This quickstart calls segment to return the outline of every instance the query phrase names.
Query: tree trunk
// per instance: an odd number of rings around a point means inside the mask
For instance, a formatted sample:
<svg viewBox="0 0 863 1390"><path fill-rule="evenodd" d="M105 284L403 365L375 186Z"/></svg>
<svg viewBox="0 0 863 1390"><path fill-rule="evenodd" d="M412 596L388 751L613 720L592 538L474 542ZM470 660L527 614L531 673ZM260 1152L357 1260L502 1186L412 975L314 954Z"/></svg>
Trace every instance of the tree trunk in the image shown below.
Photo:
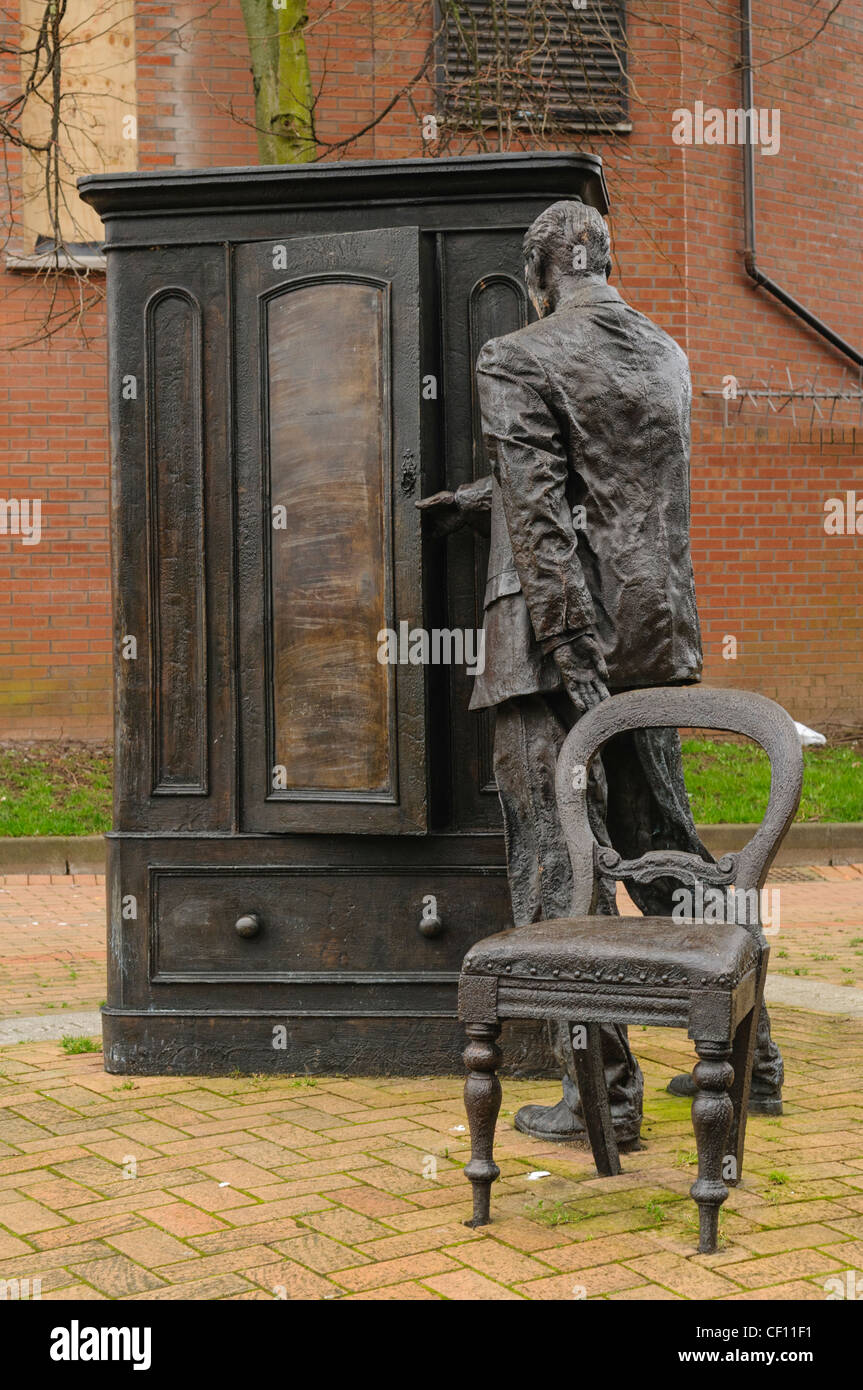
<svg viewBox="0 0 863 1390"><path fill-rule="evenodd" d="M312 84L305 44L304 29L308 18L306 0L278 0L278 8L273 0L240 0L249 42L255 97L259 155L262 164L296 163L313 160L315 151Z"/></svg>

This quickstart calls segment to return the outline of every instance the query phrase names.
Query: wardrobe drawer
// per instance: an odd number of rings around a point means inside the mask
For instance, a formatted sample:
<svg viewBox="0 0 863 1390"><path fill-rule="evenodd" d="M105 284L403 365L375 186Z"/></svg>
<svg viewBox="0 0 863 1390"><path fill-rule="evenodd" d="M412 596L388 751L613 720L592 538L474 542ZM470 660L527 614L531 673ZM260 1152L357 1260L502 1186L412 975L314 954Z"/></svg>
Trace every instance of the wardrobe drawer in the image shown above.
<svg viewBox="0 0 863 1390"><path fill-rule="evenodd" d="M322 977L323 982L359 973L392 974L457 971L469 946L510 920L507 878L503 867L454 868L356 869L304 868L278 870L151 868L152 902L151 978L155 981L201 979L236 980Z"/></svg>

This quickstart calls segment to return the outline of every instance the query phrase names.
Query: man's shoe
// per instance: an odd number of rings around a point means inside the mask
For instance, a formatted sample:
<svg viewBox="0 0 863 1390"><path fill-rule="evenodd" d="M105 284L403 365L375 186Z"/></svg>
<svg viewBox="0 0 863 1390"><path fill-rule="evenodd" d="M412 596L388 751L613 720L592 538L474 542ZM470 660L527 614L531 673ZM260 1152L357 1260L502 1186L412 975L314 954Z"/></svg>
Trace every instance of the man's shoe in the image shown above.
<svg viewBox="0 0 863 1390"><path fill-rule="evenodd" d="M754 1080L751 1086L748 1107L748 1115L773 1116L782 1116L783 1108L781 1092L758 1085ZM696 1087L690 1073L681 1073L672 1078L667 1087L667 1091L673 1095L690 1099L695 1095Z"/></svg>
<svg viewBox="0 0 863 1390"><path fill-rule="evenodd" d="M563 1098L555 1106L527 1105L517 1111L514 1119L515 1127L521 1132L533 1138L548 1142L567 1142L588 1143L588 1136L582 1119L573 1113ZM639 1125L614 1123L614 1132L618 1147L623 1151L641 1147L639 1141Z"/></svg>
<svg viewBox="0 0 863 1390"><path fill-rule="evenodd" d="M669 1093L678 1097L693 1098L697 1089L690 1073L681 1073L674 1076L666 1088Z"/></svg>
<svg viewBox="0 0 863 1390"><path fill-rule="evenodd" d="M770 1116L774 1117L783 1115L783 1105L781 1093L773 1091L762 1091L751 1086L748 1107L748 1115Z"/></svg>

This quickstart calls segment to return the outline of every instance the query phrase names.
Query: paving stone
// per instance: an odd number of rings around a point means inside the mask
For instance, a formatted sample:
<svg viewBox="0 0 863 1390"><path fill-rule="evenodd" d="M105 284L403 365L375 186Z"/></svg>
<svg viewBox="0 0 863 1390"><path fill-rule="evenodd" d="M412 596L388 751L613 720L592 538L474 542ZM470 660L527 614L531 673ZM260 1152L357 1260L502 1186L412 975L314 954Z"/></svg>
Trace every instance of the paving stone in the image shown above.
<svg viewBox="0 0 863 1390"><path fill-rule="evenodd" d="M350 1188L330 1190L327 1195L335 1203L371 1217L384 1217L397 1213L415 1209L412 1204L392 1194L386 1193L374 1188L363 1185Z"/></svg>
<svg viewBox="0 0 863 1390"><path fill-rule="evenodd" d="M158 1225L178 1236L191 1236L224 1229L224 1223L208 1213L182 1202L173 1202L148 1214L150 1219Z"/></svg>
<svg viewBox="0 0 863 1390"><path fill-rule="evenodd" d="M443 1251L434 1250L390 1260L384 1260L334 1272L332 1277L338 1284L351 1291L365 1290L413 1279L423 1279L431 1275L440 1275L450 1271L459 1272L458 1262Z"/></svg>
<svg viewBox="0 0 863 1390"><path fill-rule="evenodd" d="M347 1295L344 1301L440 1301L441 1296L429 1289L415 1282L407 1282Z"/></svg>
<svg viewBox="0 0 863 1390"><path fill-rule="evenodd" d="M264 1266L270 1263L278 1263L282 1256L265 1246L253 1245L247 1241L244 1245L229 1251L208 1255L200 1254L180 1262L173 1261L158 1271L163 1278L172 1282L199 1281L214 1275L239 1272L244 1274L249 1265Z"/></svg>
<svg viewBox="0 0 863 1390"><path fill-rule="evenodd" d="M635 1272L687 1298L704 1299L720 1297L735 1290L729 1280L715 1273L704 1265L669 1253L656 1253L627 1260L627 1266Z"/></svg>
<svg viewBox="0 0 863 1390"><path fill-rule="evenodd" d="M825 1289L813 1283L798 1281L770 1286L767 1295L763 1289L743 1291L728 1296L721 1301L756 1301L761 1302L768 1298L772 1301L814 1301L823 1302L825 1298Z"/></svg>
<svg viewBox="0 0 863 1390"><path fill-rule="evenodd" d="M238 1191L232 1187L222 1187L215 1181L200 1182L171 1189L173 1197L197 1206L210 1213L227 1211L237 1207L247 1207L254 1204L253 1199L248 1194Z"/></svg>
<svg viewBox="0 0 863 1390"><path fill-rule="evenodd" d="M674 1293L670 1290L653 1284L645 1283L634 1287L611 1291L605 1296L610 1301L683 1301L682 1296Z"/></svg>
<svg viewBox="0 0 863 1390"><path fill-rule="evenodd" d="M306 1266L319 1273L324 1274L358 1265L369 1263L371 1257L336 1241L320 1233L300 1233L296 1237L283 1240L276 1239L273 1243L275 1248L281 1253L288 1254L292 1261Z"/></svg>
<svg viewBox="0 0 863 1390"><path fill-rule="evenodd" d="M386 1259L449 1246L460 1248L469 1243L483 1239L479 1230L472 1230L463 1226L449 1224L441 1227L423 1228L417 1231L398 1234L360 1245L356 1247L373 1259Z"/></svg>
<svg viewBox="0 0 863 1390"><path fill-rule="evenodd" d="M4 1231L0 1231L0 1259L5 1261L19 1254L32 1254L32 1246L26 1242Z"/></svg>
<svg viewBox="0 0 863 1390"><path fill-rule="evenodd" d="M111 1298L122 1298L128 1295L162 1288L164 1281L124 1256L117 1255L109 1258L71 1266L71 1271L82 1279L91 1284Z"/></svg>
<svg viewBox="0 0 863 1390"><path fill-rule="evenodd" d="M30 1243L39 1250L64 1249L84 1241L99 1240L113 1234L131 1231L144 1226L144 1221L134 1213L129 1212L110 1216L93 1221L77 1222L64 1227L33 1233L28 1236Z"/></svg>
<svg viewBox="0 0 863 1390"><path fill-rule="evenodd" d="M109 1244L134 1261L150 1269L170 1263L188 1260L193 1253L191 1248L165 1231L155 1227L146 1227L132 1232L108 1237Z"/></svg>
<svg viewBox="0 0 863 1390"><path fill-rule="evenodd" d="M0 1226L4 1226L14 1233L21 1235L66 1225L66 1219L62 1216L32 1199L25 1199L0 1205Z"/></svg>
<svg viewBox="0 0 863 1390"><path fill-rule="evenodd" d="M551 1274L550 1266L539 1259L526 1255L489 1238L481 1239L451 1248L448 1253L454 1253L462 1263L504 1284L511 1286Z"/></svg>
<svg viewBox="0 0 863 1390"><path fill-rule="evenodd" d="M77 1303L83 1301L106 1301L108 1297L105 1293L88 1285L80 1283L74 1283L52 1291L43 1292L42 1297L43 1301L69 1301Z"/></svg>
<svg viewBox="0 0 863 1390"><path fill-rule="evenodd" d="M362 1215L342 1208L335 1208L324 1212L309 1214L305 1223L344 1244L359 1245L394 1234L385 1226Z"/></svg>
<svg viewBox="0 0 863 1390"><path fill-rule="evenodd" d="M298 1263L278 1259L274 1262L248 1268L244 1272L247 1279L272 1293L273 1297L282 1300L311 1300L340 1297L341 1287Z"/></svg>
<svg viewBox="0 0 863 1390"><path fill-rule="evenodd" d="M429 1288L443 1295L447 1300L462 1301L517 1301L522 1296L515 1291L493 1282L474 1270L460 1269L450 1273L436 1274L423 1278L422 1282Z"/></svg>
<svg viewBox="0 0 863 1390"><path fill-rule="evenodd" d="M594 1239L537 1251L538 1257L554 1268L562 1271L580 1269L631 1258L655 1250L655 1243L647 1237L632 1232L620 1235L598 1236Z"/></svg>
<svg viewBox="0 0 863 1390"><path fill-rule="evenodd" d="M843 1244L825 1244L822 1248L824 1253L849 1268L859 1271L863 1271L863 1241L850 1241Z"/></svg>
<svg viewBox="0 0 863 1390"><path fill-rule="evenodd" d="M548 1300L574 1300L579 1301L605 1295L613 1291L647 1283L641 1275L619 1263L612 1263L529 1281L518 1285L519 1291L531 1299Z"/></svg>
<svg viewBox="0 0 863 1390"><path fill-rule="evenodd" d="M305 1217L331 1209L331 1204L324 1197L311 1194L304 1197L268 1202L260 1202L248 1207L235 1208L230 1213L230 1221L235 1225L255 1225L301 1214Z"/></svg>
<svg viewBox="0 0 863 1390"><path fill-rule="evenodd" d="M756 1255L765 1255L808 1247L822 1247L838 1240L841 1233L821 1224L809 1224L746 1234L739 1237L740 1244Z"/></svg>
<svg viewBox="0 0 863 1390"><path fill-rule="evenodd" d="M189 1244L203 1253L216 1253L236 1249L253 1244L271 1244L277 1249L279 1240L286 1243L294 1236L306 1234L303 1228L288 1217L231 1229L226 1228L207 1234L189 1237Z"/></svg>
<svg viewBox="0 0 863 1390"><path fill-rule="evenodd" d="M132 1295L129 1301L207 1301L238 1296L249 1291L250 1286L247 1280L238 1274L224 1274L188 1284L167 1285L158 1289Z"/></svg>
<svg viewBox="0 0 863 1390"><path fill-rule="evenodd" d="M750 1288L765 1288L773 1284L780 1284L799 1277L818 1274L829 1275L842 1268L837 1260L817 1250L804 1249L788 1251L781 1254L729 1265L724 1268L723 1273L741 1285Z"/></svg>

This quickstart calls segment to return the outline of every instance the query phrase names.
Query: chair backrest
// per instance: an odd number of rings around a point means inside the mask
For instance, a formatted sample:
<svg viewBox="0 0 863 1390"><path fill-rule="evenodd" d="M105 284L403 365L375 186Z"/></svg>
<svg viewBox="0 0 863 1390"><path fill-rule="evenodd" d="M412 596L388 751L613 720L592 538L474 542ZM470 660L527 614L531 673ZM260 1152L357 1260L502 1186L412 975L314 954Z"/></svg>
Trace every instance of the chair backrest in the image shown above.
<svg viewBox="0 0 863 1390"><path fill-rule="evenodd" d="M610 697L581 717L567 736L558 759L556 777L557 802L573 868L574 886L572 916L590 915L594 908L597 875L646 882L665 877L684 883L710 885L726 892L733 883L739 903L754 891L756 904L769 867L798 808L802 784L803 759L794 722L782 707L762 695L744 691L691 686L647 688ZM614 850L598 844L589 823L587 801L588 769L593 758L614 735L630 730L662 727L717 729L747 735L763 748L770 758L771 784L767 810L756 834L740 852L723 856L716 864L709 864L695 854L678 851L652 851L633 860L623 860ZM735 919L760 931L760 917L757 911Z"/></svg>

